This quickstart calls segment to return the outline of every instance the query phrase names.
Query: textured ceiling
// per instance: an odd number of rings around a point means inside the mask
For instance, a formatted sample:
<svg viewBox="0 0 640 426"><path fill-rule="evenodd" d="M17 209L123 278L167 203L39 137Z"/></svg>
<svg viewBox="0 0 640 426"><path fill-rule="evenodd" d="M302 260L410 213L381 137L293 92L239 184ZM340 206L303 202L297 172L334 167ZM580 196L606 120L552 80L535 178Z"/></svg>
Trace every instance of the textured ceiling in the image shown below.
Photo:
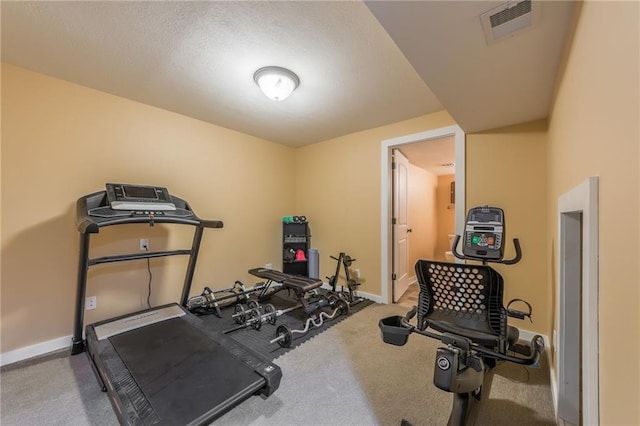
<svg viewBox="0 0 640 426"><path fill-rule="evenodd" d="M483 131L546 118L550 110L555 82L576 1L535 1L540 15L539 22L528 29L490 45L486 42L480 20L480 15L508 2L501 1L377 1L366 3L420 75L460 126L468 133Z"/></svg>
<svg viewBox="0 0 640 426"><path fill-rule="evenodd" d="M542 2L542 25L492 46L486 46L478 15L503 2L481 1L377 1L368 3L333 1L115 2L1 1L2 61L289 146L300 146L446 109L466 132L477 131L544 118L548 113L554 82L570 18L572 2ZM270 65L285 66L299 75L301 86L286 100L276 103L263 96L251 78L257 68Z"/></svg>
<svg viewBox="0 0 640 426"><path fill-rule="evenodd" d="M441 105L365 5L359 2L239 2L2 2L2 60L26 68L287 145L299 146L441 110ZM299 88L286 101L274 102L263 95L253 81L253 73L262 66L283 66L297 73L301 81Z"/></svg>

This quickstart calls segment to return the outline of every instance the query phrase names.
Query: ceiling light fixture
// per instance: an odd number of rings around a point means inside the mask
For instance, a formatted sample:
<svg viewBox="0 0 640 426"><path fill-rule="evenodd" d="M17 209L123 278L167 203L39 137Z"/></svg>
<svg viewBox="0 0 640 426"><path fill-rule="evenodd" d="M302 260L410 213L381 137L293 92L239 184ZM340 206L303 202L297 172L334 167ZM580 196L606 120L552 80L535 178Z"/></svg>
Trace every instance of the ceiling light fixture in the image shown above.
<svg viewBox="0 0 640 426"><path fill-rule="evenodd" d="M258 69L254 74L254 79L256 83L267 97L276 101L281 101L287 98L298 86L300 81L297 75L291 71L282 67L272 66L269 66Z"/></svg>

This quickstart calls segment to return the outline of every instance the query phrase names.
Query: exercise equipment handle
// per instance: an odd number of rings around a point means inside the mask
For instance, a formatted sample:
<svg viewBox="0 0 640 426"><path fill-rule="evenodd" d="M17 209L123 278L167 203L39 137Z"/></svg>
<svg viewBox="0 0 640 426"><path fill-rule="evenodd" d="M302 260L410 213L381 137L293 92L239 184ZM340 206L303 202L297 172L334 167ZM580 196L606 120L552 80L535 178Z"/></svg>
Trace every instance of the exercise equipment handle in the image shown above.
<svg viewBox="0 0 640 426"><path fill-rule="evenodd" d="M522 257L522 253L520 244L518 238L514 238L513 241L514 246L516 253L515 257L509 260L502 260L497 263L500 263L510 265L518 263L521 259Z"/></svg>
<svg viewBox="0 0 640 426"><path fill-rule="evenodd" d="M458 246L461 236L456 234L454 240L452 244L451 250L454 256L459 259L466 260L468 259L465 255L458 252Z"/></svg>

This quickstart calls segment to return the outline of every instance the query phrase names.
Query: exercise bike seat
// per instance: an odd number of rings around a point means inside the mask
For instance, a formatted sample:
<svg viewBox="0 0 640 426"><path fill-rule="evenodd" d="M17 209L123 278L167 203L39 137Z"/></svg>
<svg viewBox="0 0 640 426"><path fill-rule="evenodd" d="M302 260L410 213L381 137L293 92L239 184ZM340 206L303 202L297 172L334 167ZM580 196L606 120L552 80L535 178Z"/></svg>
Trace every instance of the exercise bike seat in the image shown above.
<svg viewBox="0 0 640 426"><path fill-rule="evenodd" d="M423 330L429 327L439 332L454 334L468 339L477 344L506 355L508 348L517 342L519 337L519 329L507 325L507 312L503 305L503 294L504 282L502 276L488 265L468 265L419 259L415 267L420 290L418 301L418 329Z"/></svg>

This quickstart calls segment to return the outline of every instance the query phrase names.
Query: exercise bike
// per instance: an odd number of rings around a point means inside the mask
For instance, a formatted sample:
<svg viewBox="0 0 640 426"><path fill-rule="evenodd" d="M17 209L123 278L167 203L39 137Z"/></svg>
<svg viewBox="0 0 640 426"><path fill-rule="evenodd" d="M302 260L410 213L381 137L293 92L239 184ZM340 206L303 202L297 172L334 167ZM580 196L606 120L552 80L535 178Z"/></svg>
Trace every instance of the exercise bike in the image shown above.
<svg viewBox="0 0 640 426"><path fill-rule="evenodd" d="M443 391L454 393L453 406L448 422L449 426L473 425L482 394L482 388L490 386L490 375L485 375L499 360L530 366L537 364L544 349L544 339L537 334L527 343L519 343L519 330L507 324L507 317L531 319L532 309L528 303L516 298L503 307L503 294L504 284L502 276L486 263L515 264L521 260L522 252L518 239L513 239L515 258L504 260L504 211L496 207L483 206L469 209L462 244L462 254L458 252L460 236L456 235L451 249L455 257L464 260L480 261L482 264L462 264L419 259L415 266L420 290L417 307L413 307L405 316L393 316L381 319L379 325L384 343L399 346L406 344L409 335L414 333L441 341L446 347L437 348L433 384ZM521 303L527 306L527 311L522 311L510 308L513 303ZM414 326L411 321L417 314L417 322Z"/></svg>

